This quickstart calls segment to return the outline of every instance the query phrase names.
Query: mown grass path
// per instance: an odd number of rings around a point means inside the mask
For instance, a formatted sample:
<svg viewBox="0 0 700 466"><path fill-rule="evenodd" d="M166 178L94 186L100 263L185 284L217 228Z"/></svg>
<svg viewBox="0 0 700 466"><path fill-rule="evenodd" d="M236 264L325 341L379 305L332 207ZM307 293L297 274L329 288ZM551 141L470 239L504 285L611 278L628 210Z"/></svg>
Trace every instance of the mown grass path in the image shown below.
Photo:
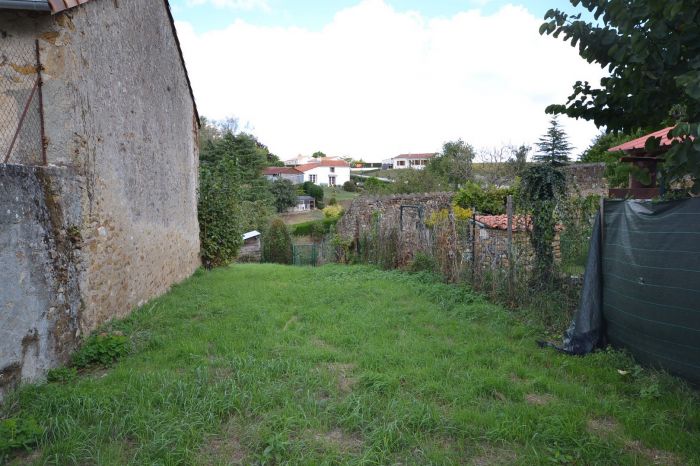
<svg viewBox="0 0 700 466"><path fill-rule="evenodd" d="M133 342L134 352L109 369L84 373L72 382L25 387L5 404L3 416L34 417L47 431L36 451L13 458L15 463L104 464L590 464L700 464L700 410L697 393L670 376L636 369L633 362L618 352L603 352L583 358L569 357L535 347L536 330L521 323L505 310L487 303L466 290L433 282L426 276L380 271L364 267L295 268L271 265L240 265L211 272L201 272L136 312L129 319L111 324L106 331L122 330Z"/></svg>

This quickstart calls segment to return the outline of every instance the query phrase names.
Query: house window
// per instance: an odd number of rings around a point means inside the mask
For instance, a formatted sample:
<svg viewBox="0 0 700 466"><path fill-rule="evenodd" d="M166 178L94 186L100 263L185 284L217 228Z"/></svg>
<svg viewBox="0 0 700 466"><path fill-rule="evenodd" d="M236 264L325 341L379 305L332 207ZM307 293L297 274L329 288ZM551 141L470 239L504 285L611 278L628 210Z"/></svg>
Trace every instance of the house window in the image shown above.
<svg viewBox="0 0 700 466"><path fill-rule="evenodd" d="M310 182L315 184L317 180L317 175L313 174L309 175L309 180Z"/></svg>
<svg viewBox="0 0 700 466"><path fill-rule="evenodd" d="M335 173L335 167L330 167L330 171L331 173Z"/></svg>
<svg viewBox="0 0 700 466"><path fill-rule="evenodd" d="M329 186L336 186L336 176L329 176Z"/></svg>
<svg viewBox="0 0 700 466"><path fill-rule="evenodd" d="M405 161L401 160L399 161L397 161L397 166L405 166Z"/></svg>

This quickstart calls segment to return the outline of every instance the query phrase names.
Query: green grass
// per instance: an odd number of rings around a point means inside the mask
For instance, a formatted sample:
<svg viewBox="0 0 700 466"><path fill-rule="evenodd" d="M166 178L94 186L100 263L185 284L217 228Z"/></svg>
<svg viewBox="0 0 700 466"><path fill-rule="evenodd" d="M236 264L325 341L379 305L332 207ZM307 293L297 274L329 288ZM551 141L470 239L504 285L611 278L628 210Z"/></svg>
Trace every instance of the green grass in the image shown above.
<svg viewBox="0 0 700 466"><path fill-rule="evenodd" d="M437 283L426 275L385 272L365 267L334 266L299 268L270 265L238 265L209 272L202 272L103 331L119 331L129 337L134 350L110 369L84 372L68 381L23 387L6 401L0 416L35 420L45 431L35 451L9 459L18 464L392 464L672 464L700 464L700 410L697 393L673 377L637 368L625 354L608 351L578 359L535 347L538 331L465 289Z"/></svg>
<svg viewBox="0 0 700 466"><path fill-rule="evenodd" d="M332 187L328 186L324 186L324 202L327 206L329 201L334 196L338 202L345 201L350 201L358 196L358 192L348 192L343 189L342 190L342 186Z"/></svg>

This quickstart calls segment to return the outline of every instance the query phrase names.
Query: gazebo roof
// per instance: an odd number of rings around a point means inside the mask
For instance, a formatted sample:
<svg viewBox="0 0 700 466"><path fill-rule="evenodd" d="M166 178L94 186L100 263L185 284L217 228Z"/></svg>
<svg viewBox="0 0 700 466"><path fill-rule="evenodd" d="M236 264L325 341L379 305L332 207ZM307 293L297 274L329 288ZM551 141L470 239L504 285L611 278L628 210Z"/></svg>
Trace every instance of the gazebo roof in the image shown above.
<svg viewBox="0 0 700 466"><path fill-rule="evenodd" d="M651 138L660 138L660 142L659 146L662 150L671 146L673 141L673 139L668 138L668 133L675 127L671 126L655 132L645 135L641 137L617 146L608 149L608 152L617 152L621 151L626 152L639 152L645 150L647 140Z"/></svg>

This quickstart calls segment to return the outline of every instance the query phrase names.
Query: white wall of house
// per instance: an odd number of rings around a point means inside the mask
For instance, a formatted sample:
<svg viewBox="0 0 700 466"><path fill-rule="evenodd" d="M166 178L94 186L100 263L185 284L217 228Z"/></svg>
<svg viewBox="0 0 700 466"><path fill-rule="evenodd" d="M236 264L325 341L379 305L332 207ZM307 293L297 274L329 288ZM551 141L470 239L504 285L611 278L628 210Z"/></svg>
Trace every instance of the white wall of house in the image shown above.
<svg viewBox="0 0 700 466"><path fill-rule="evenodd" d="M406 168L420 169L418 170L424 169L427 164L429 159L412 159L399 158L392 159L393 163L393 169L408 169Z"/></svg>
<svg viewBox="0 0 700 466"><path fill-rule="evenodd" d="M334 167L320 166L308 170L304 172L304 182L309 181L319 185L331 185L342 186L345 182L350 181L350 167ZM335 177L334 182L330 177Z"/></svg>

